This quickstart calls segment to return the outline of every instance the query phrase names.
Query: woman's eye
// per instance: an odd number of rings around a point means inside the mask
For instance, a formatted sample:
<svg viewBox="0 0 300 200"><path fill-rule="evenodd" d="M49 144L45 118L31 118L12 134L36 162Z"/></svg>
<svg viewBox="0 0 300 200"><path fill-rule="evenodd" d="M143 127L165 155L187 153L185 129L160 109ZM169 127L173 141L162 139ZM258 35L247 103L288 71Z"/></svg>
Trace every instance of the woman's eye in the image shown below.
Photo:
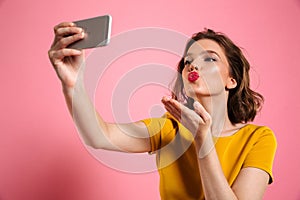
<svg viewBox="0 0 300 200"><path fill-rule="evenodd" d="M212 57L208 57L204 58L204 61L207 62L213 62L218 61L214 58Z"/></svg>

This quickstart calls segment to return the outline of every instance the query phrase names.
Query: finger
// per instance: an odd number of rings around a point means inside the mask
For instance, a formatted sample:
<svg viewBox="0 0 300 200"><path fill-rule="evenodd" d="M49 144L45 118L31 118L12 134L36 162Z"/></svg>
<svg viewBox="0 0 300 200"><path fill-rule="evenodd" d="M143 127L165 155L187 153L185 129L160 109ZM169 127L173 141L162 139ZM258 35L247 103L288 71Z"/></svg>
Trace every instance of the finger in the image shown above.
<svg viewBox="0 0 300 200"><path fill-rule="evenodd" d="M162 100L163 103L166 104L172 105L173 107L179 110L181 110L181 109L183 105L176 100L169 97L163 97Z"/></svg>
<svg viewBox="0 0 300 200"><path fill-rule="evenodd" d="M163 104L164 102L165 107L169 113L170 113L179 121L181 121L183 117L184 116L188 114L186 113L182 113L185 112L189 112L185 110L183 112L183 110L185 106L180 103L177 101L168 97L164 97L162 100Z"/></svg>
<svg viewBox="0 0 300 200"><path fill-rule="evenodd" d="M85 36L84 32L82 32L71 36L65 37L63 37L54 44L53 49L60 49L65 48L71 44L75 42L84 38Z"/></svg>
<svg viewBox="0 0 300 200"><path fill-rule="evenodd" d="M64 27L57 29L56 33L56 37L64 37L76 34L82 33L83 31L83 29L79 27Z"/></svg>
<svg viewBox="0 0 300 200"><path fill-rule="evenodd" d="M52 44L52 46L59 40L63 37L67 36L68 35L72 35L78 33L83 32L82 28L76 26L76 24L72 22L62 22L54 27L54 32L55 36L54 40Z"/></svg>
<svg viewBox="0 0 300 200"><path fill-rule="evenodd" d="M160 101L164 102L162 103L170 101L171 97L167 96L163 96L162 100Z"/></svg>
<svg viewBox="0 0 300 200"><path fill-rule="evenodd" d="M177 105L175 105L173 101L177 101L175 100L172 101L172 99L168 97L163 97L162 99L162 103L166 106L170 107L168 108L170 109L174 112L175 111L179 113L181 112L180 106L179 108Z"/></svg>
<svg viewBox="0 0 300 200"><path fill-rule="evenodd" d="M52 46L54 46L57 42L63 38L84 32L82 28L78 27L61 27L63 28L58 28L56 32L54 40Z"/></svg>
<svg viewBox="0 0 300 200"><path fill-rule="evenodd" d="M72 22L63 22L59 24L54 27L54 31L55 35L56 33L59 28L68 27L72 27L76 26L76 24Z"/></svg>
<svg viewBox="0 0 300 200"><path fill-rule="evenodd" d="M186 108L183 104L179 103L177 100L173 99L171 99L170 102L175 108L181 111Z"/></svg>
<svg viewBox="0 0 300 200"><path fill-rule="evenodd" d="M165 105L166 110L179 121L181 120L181 114L177 109L173 109L175 108L169 105Z"/></svg>
<svg viewBox="0 0 300 200"><path fill-rule="evenodd" d="M78 56L82 54L82 51L74 49L63 49L59 50L56 50L58 51L52 50L51 49L48 53L50 59L55 66L57 62L61 62L63 59L63 58L71 56Z"/></svg>
<svg viewBox="0 0 300 200"><path fill-rule="evenodd" d="M201 104L197 101L195 101L193 105L194 107L194 111L202 118L205 123L209 122L211 120L211 116L210 115Z"/></svg>

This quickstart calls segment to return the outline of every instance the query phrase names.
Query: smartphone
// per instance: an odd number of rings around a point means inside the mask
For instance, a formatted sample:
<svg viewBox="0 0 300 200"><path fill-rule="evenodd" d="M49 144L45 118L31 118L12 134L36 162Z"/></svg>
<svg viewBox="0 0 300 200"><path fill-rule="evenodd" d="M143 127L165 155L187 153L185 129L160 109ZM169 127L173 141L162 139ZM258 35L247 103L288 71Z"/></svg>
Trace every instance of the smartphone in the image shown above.
<svg viewBox="0 0 300 200"><path fill-rule="evenodd" d="M110 41L111 29L112 17L109 15L103 15L105 16L100 16L92 18L76 21L72 22L76 24L76 26L80 27L84 30L85 36L85 38L81 40L75 42L69 45L68 48L81 49L94 48L108 45Z"/></svg>

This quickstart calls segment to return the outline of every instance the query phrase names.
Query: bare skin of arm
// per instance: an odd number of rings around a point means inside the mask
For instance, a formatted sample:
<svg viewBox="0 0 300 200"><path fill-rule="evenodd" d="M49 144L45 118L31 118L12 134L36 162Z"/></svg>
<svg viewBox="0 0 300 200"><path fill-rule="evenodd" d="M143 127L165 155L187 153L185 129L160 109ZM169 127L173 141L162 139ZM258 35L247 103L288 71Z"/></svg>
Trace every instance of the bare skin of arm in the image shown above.
<svg viewBox="0 0 300 200"><path fill-rule="evenodd" d="M69 22L63 22L54 27L55 38L48 53L51 62L61 83L64 96L70 113L74 119L76 118L76 123L82 138L86 144L94 148L98 148L116 151L129 152L146 152L150 151L150 144L148 131L144 123L140 122L125 124L120 124L106 123L96 111L85 91L83 83L80 76L80 67L84 65L85 61L84 52L83 50L70 49L66 46L76 41L84 38L84 34L82 29L74 25L76 24ZM92 125L90 120L85 120L88 118L97 120ZM74 97L74 92L76 89L76 97ZM74 118L74 113L77 116Z"/></svg>

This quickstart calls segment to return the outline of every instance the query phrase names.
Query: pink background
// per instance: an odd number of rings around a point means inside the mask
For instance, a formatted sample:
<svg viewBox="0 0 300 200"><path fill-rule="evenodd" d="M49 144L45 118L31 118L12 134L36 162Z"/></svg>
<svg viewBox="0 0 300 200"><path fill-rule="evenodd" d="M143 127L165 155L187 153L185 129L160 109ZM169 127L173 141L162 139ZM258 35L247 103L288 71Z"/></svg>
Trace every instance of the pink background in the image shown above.
<svg viewBox="0 0 300 200"><path fill-rule="evenodd" d="M234 0L224 1L220 0L204 1L189 0L183 1L160 0L144 1L135 0L129 1L105 0L66 1L56 0L46 1L30 0L24 1L0 0L1 54L0 92L1 90L0 119L1 128L0 151L0 200L61 200L70 199L74 200L123 199L159 199L157 172L138 174L119 172L101 164L83 146L66 108L59 82L48 60L47 52L51 44L53 36L53 26L62 21L69 21L92 17L110 13L113 18L112 35L139 27L160 27L178 31L188 35L208 27L225 33L246 50L246 54L255 71L252 75L254 87L266 97L264 109L254 123L268 125L273 129L278 139L278 149L274 164L275 181L266 192L265 199L289 199L293 200L300 199L299 179L300 175L300 141L299 115L300 109L299 99L300 69L299 65L300 39L300 0L284 0L274 1L268 0L242 1ZM145 107L140 101L134 109L141 110L140 116L147 117L149 113L141 108ZM105 119L110 120L111 113L99 109ZM161 92L154 96L159 105ZM147 103L148 99L146 95L138 95ZM126 63L120 63L120 68L126 67ZM172 59L171 63L177 63Z"/></svg>

